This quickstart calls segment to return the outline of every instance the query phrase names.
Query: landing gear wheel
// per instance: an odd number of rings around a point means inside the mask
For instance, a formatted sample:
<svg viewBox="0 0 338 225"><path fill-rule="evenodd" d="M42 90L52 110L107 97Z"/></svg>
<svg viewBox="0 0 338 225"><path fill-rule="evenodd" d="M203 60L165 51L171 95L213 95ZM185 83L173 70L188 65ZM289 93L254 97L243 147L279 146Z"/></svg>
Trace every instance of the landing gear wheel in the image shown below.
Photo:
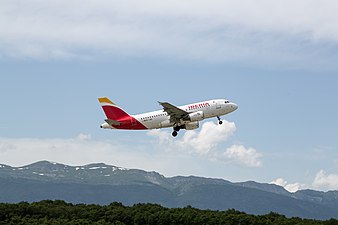
<svg viewBox="0 0 338 225"><path fill-rule="evenodd" d="M221 117L217 116L218 122L219 120L219 125L221 125L223 123L220 118Z"/></svg>
<svg viewBox="0 0 338 225"><path fill-rule="evenodd" d="M176 132L178 131L173 131L172 134L173 137L176 137L178 133Z"/></svg>

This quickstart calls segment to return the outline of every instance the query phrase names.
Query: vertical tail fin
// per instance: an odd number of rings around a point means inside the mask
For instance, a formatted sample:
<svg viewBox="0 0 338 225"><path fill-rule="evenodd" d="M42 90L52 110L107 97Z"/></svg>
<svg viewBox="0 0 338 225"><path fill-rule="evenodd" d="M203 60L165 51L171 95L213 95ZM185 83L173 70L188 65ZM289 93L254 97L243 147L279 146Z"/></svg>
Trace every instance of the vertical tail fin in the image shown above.
<svg viewBox="0 0 338 225"><path fill-rule="evenodd" d="M111 120L117 120L122 118L126 116L129 116L129 114L124 111L114 103L111 101L106 97L100 97L102 98L98 98L99 102L100 102L101 106L103 109L107 118Z"/></svg>

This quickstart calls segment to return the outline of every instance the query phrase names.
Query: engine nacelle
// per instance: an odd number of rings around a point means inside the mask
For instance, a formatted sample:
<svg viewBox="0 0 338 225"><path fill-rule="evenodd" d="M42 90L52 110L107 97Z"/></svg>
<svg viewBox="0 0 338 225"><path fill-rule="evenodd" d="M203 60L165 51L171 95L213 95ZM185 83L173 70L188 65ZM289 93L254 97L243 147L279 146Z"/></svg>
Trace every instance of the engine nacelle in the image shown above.
<svg viewBox="0 0 338 225"><path fill-rule="evenodd" d="M168 120L162 121L160 124L160 128L164 128L171 127L173 126L173 122L170 122L169 118Z"/></svg>
<svg viewBox="0 0 338 225"><path fill-rule="evenodd" d="M189 115L189 119L191 122L200 121L204 119L204 115L203 111L198 111L196 112L190 113Z"/></svg>
<svg viewBox="0 0 338 225"><path fill-rule="evenodd" d="M197 120L196 122L192 122L188 123L185 124L184 127L186 130L191 130L199 128L199 123Z"/></svg>

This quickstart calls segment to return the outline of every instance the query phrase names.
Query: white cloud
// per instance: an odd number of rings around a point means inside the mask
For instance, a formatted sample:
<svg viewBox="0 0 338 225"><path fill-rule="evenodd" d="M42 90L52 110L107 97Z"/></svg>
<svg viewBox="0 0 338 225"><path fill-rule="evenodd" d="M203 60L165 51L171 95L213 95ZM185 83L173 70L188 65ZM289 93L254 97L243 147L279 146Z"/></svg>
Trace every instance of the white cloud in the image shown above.
<svg viewBox="0 0 338 225"><path fill-rule="evenodd" d="M223 121L223 123L221 126L212 122L207 122L203 123L200 131L198 132L194 130L188 131L184 134L182 141L178 143L182 146L180 147L187 146L191 149L200 154L208 154L213 148L217 146L217 144L225 141L235 132L236 128L234 122Z"/></svg>
<svg viewBox="0 0 338 225"><path fill-rule="evenodd" d="M259 167L263 164L262 163L260 159L262 156L262 154L257 152L254 148L248 148L248 149L241 145L232 145L231 147L227 148L225 152L223 154L224 160L246 166L251 167Z"/></svg>
<svg viewBox="0 0 338 225"><path fill-rule="evenodd" d="M212 122L206 122L201 125L200 131L192 130L185 131L182 138L173 138L169 132L164 130L152 130L148 132L149 135L158 138L160 144L166 146L168 151L173 149L181 151L185 151L191 153L196 153L202 155L209 154L211 150L215 148L219 143L224 142L235 132L236 128L235 123L224 120L221 126Z"/></svg>
<svg viewBox="0 0 338 225"><path fill-rule="evenodd" d="M316 175L314 180L312 184L313 187L318 189L327 191L328 190L338 190L338 174L327 174L324 170L320 170Z"/></svg>
<svg viewBox="0 0 338 225"><path fill-rule="evenodd" d="M258 167L262 165L262 163L260 159L263 155L252 148L248 148L248 149L241 145L233 145L224 151L220 145L225 143L235 131L236 127L234 123L223 120L223 124L219 125L213 122L207 122L203 123L201 128L199 131L191 130L185 132L182 138L178 137L174 139L169 132L161 130L153 130L148 132L148 135L155 137L160 145L168 151L178 151L190 154L204 156L208 157L210 160L219 161L226 163L236 164L248 167Z"/></svg>
<svg viewBox="0 0 338 225"><path fill-rule="evenodd" d="M116 142L92 140L90 134L80 134L74 138L67 138L63 139L59 138L44 139L38 138L0 138L0 155L1 163L17 166L29 164L36 161L45 160L58 162L73 165L81 165L96 162L102 162L119 166L132 168L136 167L145 168L150 168L145 165L152 165L151 161L147 159L148 154L141 149L133 149L136 151L131 151L128 147Z"/></svg>
<svg viewBox="0 0 338 225"><path fill-rule="evenodd" d="M241 0L181 1L176 0L167 2L150 0L130 1L132 0L118 1L101 0L97 1L81 0L65 0L53 1L31 0L23 1L12 0L0 2L0 54L4 57L55 58L85 58L105 55L124 56L137 56L150 55L172 56L184 58L223 61L235 61L242 60L249 61L274 59L278 61L288 62L305 60L313 58L320 59L319 55L327 55L338 42L338 28L337 19L338 3L332 0L326 1L315 0L279 1L260 0L251 2Z"/></svg>
<svg viewBox="0 0 338 225"><path fill-rule="evenodd" d="M5 152L12 149L15 149L15 146L13 144L4 142L0 142L0 152Z"/></svg>
<svg viewBox="0 0 338 225"><path fill-rule="evenodd" d="M86 134L80 133L77 137L78 140L87 141L85 140L90 140L91 139L91 135L90 134Z"/></svg>
<svg viewBox="0 0 338 225"><path fill-rule="evenodd" d="M298 191L299 190L306 188L306 185L305 184L297 183L299 182L289 184L287 181L282 178L277 178L277 179L269 183L272 184L273 184L284 187L286 190L293 193Z"/></svg>
<svg viewBox="0 0 338 225"><path fill-rule="evenodd" d="M161 150L165 147L158 148L135 140L122 141L100 140L92 138L90 134L80 134L73 138L10 138L0 137L0 163L15 166L21 166L30 164L37 161L44 160L72 165L82 165L97 162L101 162L112 165L128 168L134 168L152 171L156 171L166 176L189 175L213 177L216 176L214 171L206 169L214 166L214 162L207 159L212 157L214 147L210 154L198 153L198 148L190 151L194 154L178 154L173 150L184 151L188 149L180 149L183 145L175 145L172 141L181 140L172 138L170 133L153 131L157 141L162 140L162 143L169 143L173 147L179 148L177 149L171 149L171 152ZM194 132L189 132L191 136L196 138L198 134ZM223 137L227 137L228 133L223 131ZM223 141L218 140L218 144Z"/></svg>

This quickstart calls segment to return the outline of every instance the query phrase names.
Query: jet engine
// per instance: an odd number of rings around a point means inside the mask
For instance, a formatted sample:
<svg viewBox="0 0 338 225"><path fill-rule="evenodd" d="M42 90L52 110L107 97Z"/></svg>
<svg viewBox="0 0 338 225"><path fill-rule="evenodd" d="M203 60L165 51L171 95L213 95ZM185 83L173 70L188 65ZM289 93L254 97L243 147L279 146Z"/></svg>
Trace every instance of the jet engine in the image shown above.
<svg viewBox="0 0 338 225"><path fill-rule="evenodd" d="M191 130L199 128L199 122L197 121L195 122L186 123L184 126L186 130Z"/></svg>
<svg viewBox="0 0 338 225"><path fill-rule="evenodd" d="M204 119L204 115L203 111L199 111L191 113L187 116L189 116L189 119L191 122L200 121Z"/></svg>

